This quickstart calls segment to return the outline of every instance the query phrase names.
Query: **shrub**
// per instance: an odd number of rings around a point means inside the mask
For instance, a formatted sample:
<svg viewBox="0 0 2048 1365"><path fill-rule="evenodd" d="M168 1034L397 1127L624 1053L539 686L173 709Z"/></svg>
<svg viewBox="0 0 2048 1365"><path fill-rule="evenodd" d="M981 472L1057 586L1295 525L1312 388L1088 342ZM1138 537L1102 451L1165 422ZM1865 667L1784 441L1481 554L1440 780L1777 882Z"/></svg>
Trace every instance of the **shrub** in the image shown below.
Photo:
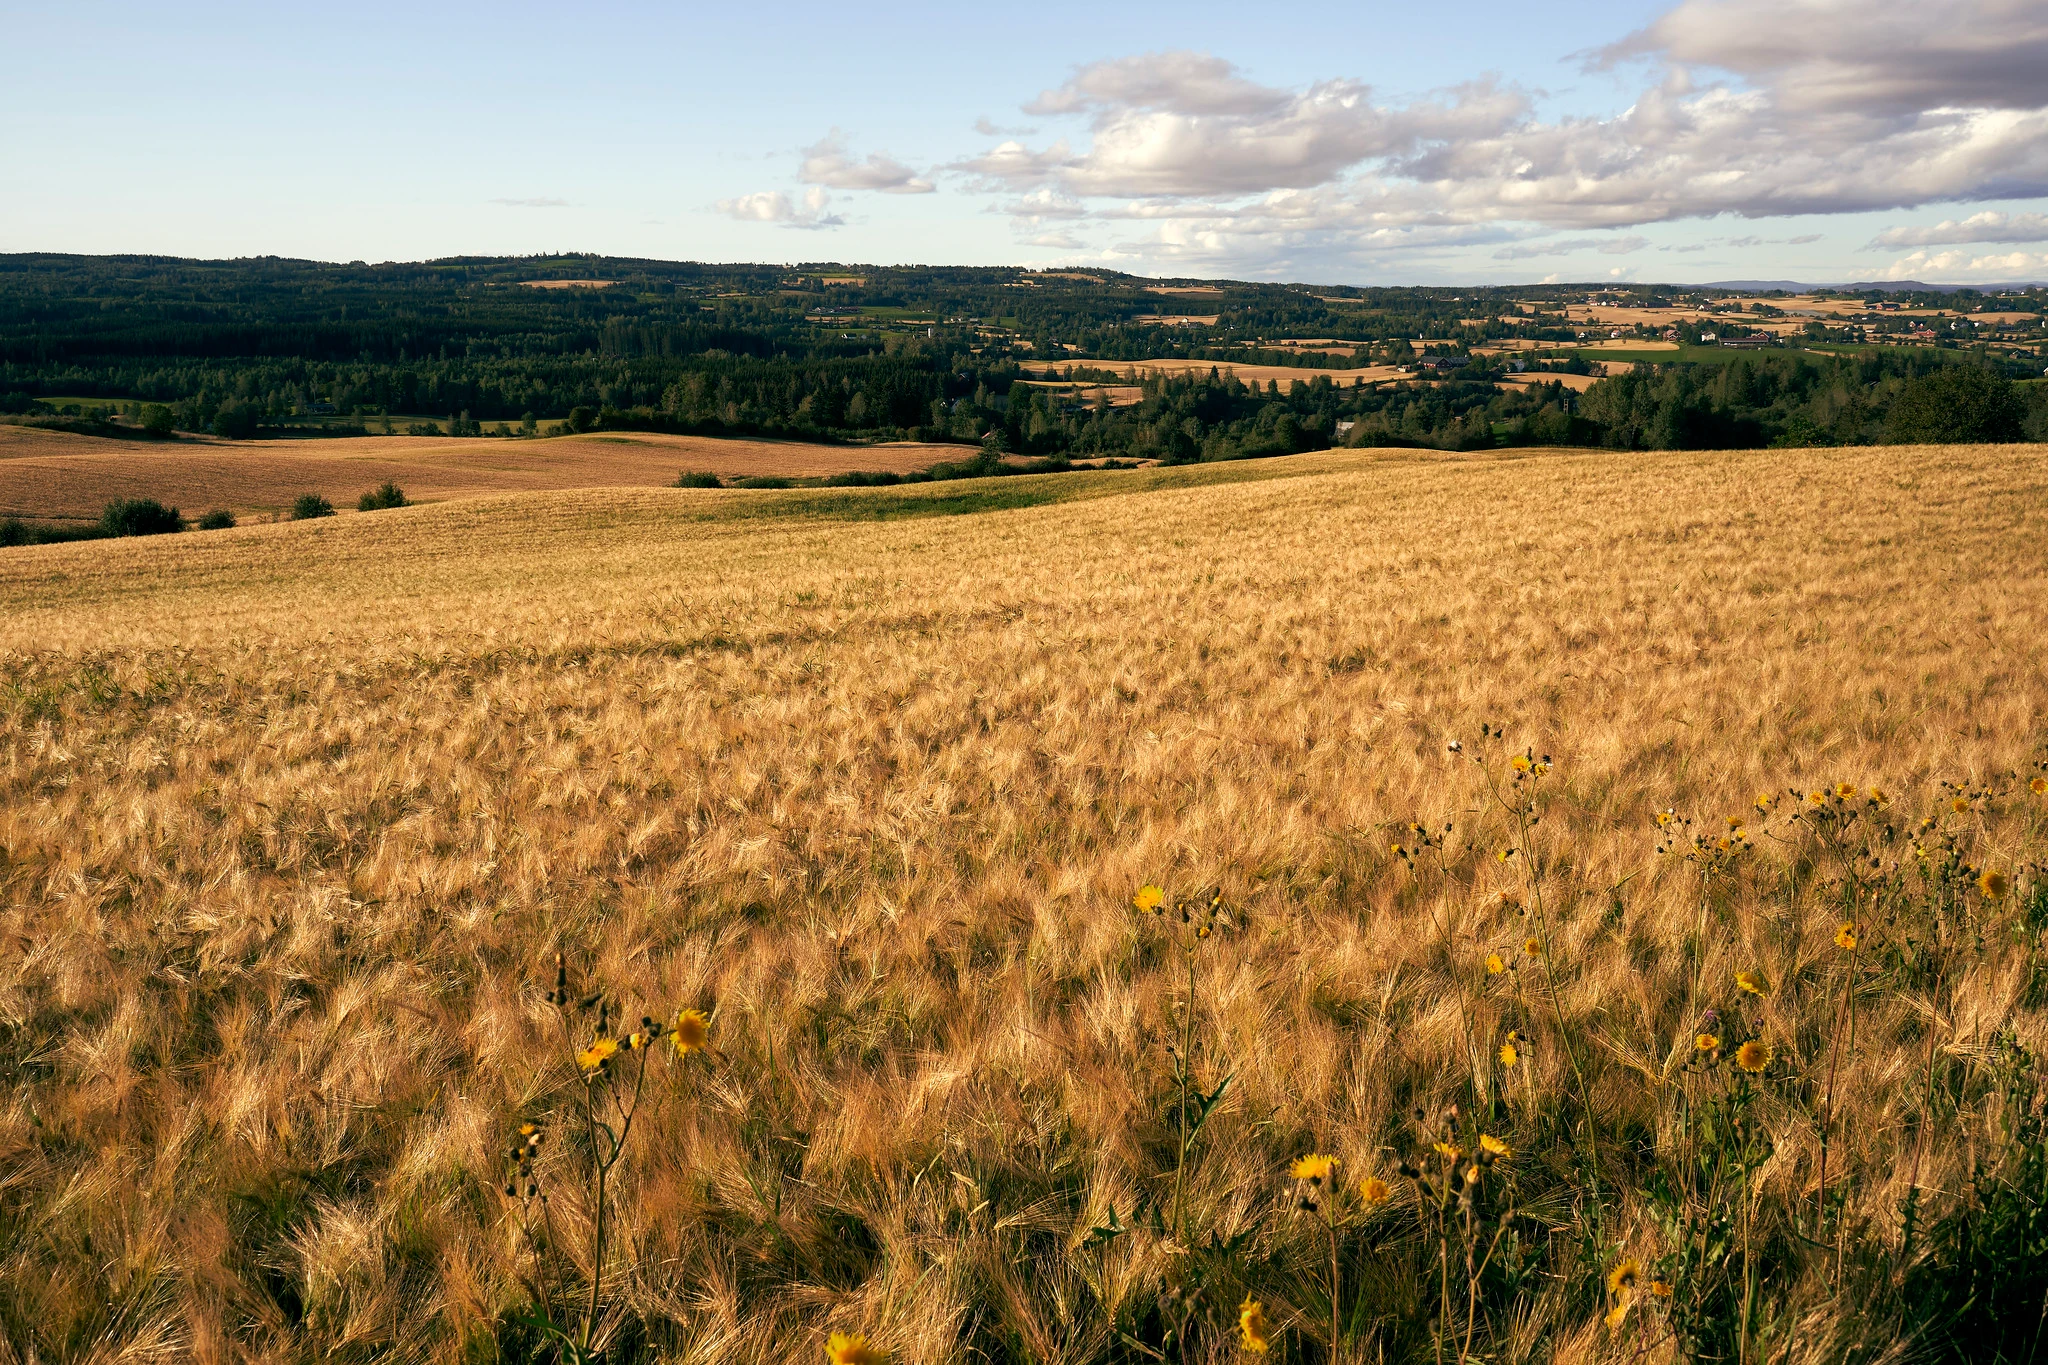
<svg viewBox="0 0 2048 1365"><path fill-rule="evenodd" d="M358 510L364 512L404 507L408 502L402 490L394 483L388 480L376 489L362 494L358 502Z"/></svg>
<svg viewBox="0 0 2048 1365"><path fill-rule="evenodd" d="M168 507L153 499L122 499L106 504L101 517L101 528L107 536L130 536L172 533L183 529L183 524L177 509Z"/></svg>
<svg viewBox="0 0 2048 1365"><path fill-rule="evenodd" d="M787 489L794 486L791 479L775 476L755 476L736 480L733 486L745 489Z"/></svg>
<svg viewBox="0 0 2048 1365"><path fill-rule="evenodd" d="M681 474L675 486L681 488L720 488L724 486L719 477L714 472L686 471Z"/></svg>
<svg viewBox="0 0 2048 1365"><path fill-rule="evenodd" d="M204 530L230 529L236 526L236 519L231 512L224 509L213 509L202 515L197 524L199 529Z"/></svg>
<svg viewBox="0 0 2048 1365"><path fill-rule="evenodd" d="M225 439L247 439L255 435L259 424L259 415L252 406L228 406L219 410L213 419L212 427L215 434Z"/></svg>
<svg viewBox="0 0 2048 1365"><path fill-rule="evenodd" d="M577 406L571 410L566 421L566 429L572 433L581 433L591 430L598 424L598 411L588 406Z"/></svg>
<svg viewBox="0 0 2048 1365"><path fill-rule="evenodd" d="M900 474L890 471L849 471L831 475L826 481L828 487L855 487L886 486L899 484L904 481Z"/></svg>
<svg viewBox="0 0 2048 1365"><path fill-rule="evenodd" d="M415 422L408 425L406 433L411 436L440 436L444 433L439 423L429 422Z"/></svg>
<svg viewBox="0 0 2048 1365"><path fill-rule="evenodd" d="M332 516L335 510L331 503L322 496L316 493L309 492L300 495L295 501L291 510L291 520L304 520Z"/></svg>
<svg viewBox="0 0 2048 1365"><path fill-rule="evenodd" d="M159 439L168 439L175 434L175 416L171 409L165 406L153 404L145 407L142 412L141 423L143 430L153 437Z"/></svg>

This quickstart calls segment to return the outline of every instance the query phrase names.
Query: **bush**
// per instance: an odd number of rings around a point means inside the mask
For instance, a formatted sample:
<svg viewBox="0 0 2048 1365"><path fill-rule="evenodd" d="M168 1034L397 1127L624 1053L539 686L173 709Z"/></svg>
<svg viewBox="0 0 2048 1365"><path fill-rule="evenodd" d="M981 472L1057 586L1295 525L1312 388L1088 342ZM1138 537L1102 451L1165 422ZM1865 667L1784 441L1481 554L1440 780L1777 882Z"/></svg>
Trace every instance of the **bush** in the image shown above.
<svg viewBox="0 0 2048 1365"><path fill-rule="evenodd" d="M117 537L174 533L183 529L182 520L176 508L168 507L153 499L123 499L108 503L103 510L100 525L104 535Z"/></svg>
<svg viewBox="0 0 2048 1365"><path fill-rule="evenodd" d="M581 433L594 429L598 423L599 415L596 409L586 406L577 406L570 411L565 424L567 430L572 433Z"/></svg>
<svg viewBox="0 0 2048 1365"><path fill-rule="evenodd" d="M236 519L231 512L224 509L214 509L203 514L197 524L199 529L204 530L230 529L236 526Z"/></svg>
<svg viewBox="0 0 2048 1365"><path fill-rule="evenodd" d="M362 494L358 502L358 510L364 512L404 507L408 502L402 490L391 481L386 481L376 489Z"/></svg>
<svg viewBox="0 0 2048 1365"><path fill-rule="evenodd" d="M0 519L0 547L11 547L59 543L106 538L107 532L97 523L81 526L57 526L44 523L30 523L17 518Z"/></svg>
<svg viewBox="0 0 2048 1365"><path fill-rule="evenodd" d="M445 434L439 424L431 422L416 422L408 425L406 434L412 436L440 436Z"/></svg>
<svg viewBox="0 0 2048 1365"><path fill-rule="evenodd" d="M1914 380L1899 393L1887 415L1885 430L1887 442L1908 444L2008 443L2023 440L2027 406L2011 381L1970 365L1954 365Z"/></svg>
<svg viewBox="0 0 2048 1365"><path fill-rule="evenodd" d="M724 486L719 477L715 473L686 471L681 474L675 486L681 488L720 488Z"/></svg>
<svg viewBox="0 0 2048 1365"><path fill-rule="evenodd" d="M256 434L259 423L258 412L251 406L228 406L219 410L213 419L212 428L215 434L225 439L248 439Z"/></svg>
<svg viewBox="0 0 2048 1365"><path fill-rule="evenodd" d="M322 496L316 493L309 492L300 495L295 501L291 510L291 520L315 519L334 515L335 510L331 503Z"/></svg>
<svg viewBox="0 0 2048 1365"><path fill-rule="evenodd" d="M142 412L141 423L143 430L153 437L159 439L170 439L175 433L175 416L171 409L165 406L153 404L145 407Z"/></svg>
<svg viewBox="0 0 2048 1365"><path fill-rule="evenodd" d="M850 471L831 475L826 481L828 487L861 487L898 485L904 481L901 475L891 471Z"/></svg>
<svg viewBox="0 0 2048 1365"><path fill-rule="evenodd" d="M787 489L793 487L793 481L787 478L772 476L755 476L736 480L733 487L747 489Z"/></svg>

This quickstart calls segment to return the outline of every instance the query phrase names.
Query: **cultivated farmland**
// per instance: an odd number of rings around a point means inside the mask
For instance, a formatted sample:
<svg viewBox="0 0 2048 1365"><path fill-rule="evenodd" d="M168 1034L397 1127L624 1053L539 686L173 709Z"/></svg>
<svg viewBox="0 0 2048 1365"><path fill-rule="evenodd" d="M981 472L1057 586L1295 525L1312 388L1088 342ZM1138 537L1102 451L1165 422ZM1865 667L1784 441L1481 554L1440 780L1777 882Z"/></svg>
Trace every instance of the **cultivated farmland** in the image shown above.
<svg viewBox="0 0 2048 1365"><path fill-rule="evenodd" d="M894 444L871 446L717 439L649 433L611 433L530 440L380 436L317 440L205 441L153 444L0 425L0 515L92 519L114 498L154 498L194 514L214 506L240 513L275 512L310 490L340 505L385 481L397 482L414 501L438 501L500 492L673 485L682 469L726 477L813 477L854 470L911 471L955 452L946 447Z"/></svg>
<svg viewBox="0 0 2048 1365"><path fill-rule="evenodd" d="M25 1360L515 1359L819 1360L829 1331L861 1332L898 1362L1233 1360L1254 1340L1279 1360L1559 1360L1880 1358L1894 1340L2024 1344L2037 1319L2022 1248L2043 1159L2035 1058L2048 1048L2043 747L2048 669L2048 454L2020 446L1707 452L1338 452L1239 464L864 490L614 490L507 496L210 534L0 551L0 1327Z"/></svg>

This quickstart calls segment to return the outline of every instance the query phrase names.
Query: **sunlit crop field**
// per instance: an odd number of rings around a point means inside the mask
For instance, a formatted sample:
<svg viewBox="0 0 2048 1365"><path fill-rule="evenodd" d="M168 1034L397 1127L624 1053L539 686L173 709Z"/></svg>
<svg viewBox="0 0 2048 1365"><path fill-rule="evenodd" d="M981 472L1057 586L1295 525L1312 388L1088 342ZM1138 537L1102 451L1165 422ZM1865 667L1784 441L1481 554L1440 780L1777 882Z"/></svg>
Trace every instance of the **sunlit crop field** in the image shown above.
<svg viewBox="0 0 2048 1365"><path fill-rule="evenodd" d="M338 507L353 508L359 495L389 481L400 484L412 500L429 502L509 492L673 485L683 470L714 473L727 480L748 477L815 477L856 470L910 471L962 453L958 447L901 443L871 446L712 438L654 433L605 433L534 440L387 436L288 440L139 442L0 424L0 516L95 521L108 501L148 497L177 507L192 519L216 507L246 516L279 513L304 492L322 494Z"/></svg>
<svg viewBox="0 0 2048 1365"><path fill-rule="evenodd" d="M2048 1046L2047 839L2048 455L2036 447L1639 454L1347 452L1232 465L855 490L590 492L520 495L214 533L0 550L0 1334L7 1359L817 1361L1330 1361L1428 1360L1899 1360L2032 1333L2045 1282L2013 1249L2045 1236L2039 1058Z"/></svg>

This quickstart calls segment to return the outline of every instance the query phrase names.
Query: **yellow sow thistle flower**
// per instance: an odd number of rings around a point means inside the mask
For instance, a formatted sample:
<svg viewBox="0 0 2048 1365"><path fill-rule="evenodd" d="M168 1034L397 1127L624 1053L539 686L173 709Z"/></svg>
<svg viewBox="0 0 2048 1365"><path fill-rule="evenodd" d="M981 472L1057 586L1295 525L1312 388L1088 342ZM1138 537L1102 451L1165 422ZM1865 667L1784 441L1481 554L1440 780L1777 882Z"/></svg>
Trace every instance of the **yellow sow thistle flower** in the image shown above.
<svg viewBox="0 0 2048 1365"><path fill-rule="evenodd" d="M1971 809L1969 799L1960 795L1952 799L1951 805L1954 812L1959 813L1966 813Z"/></svg>
<svg viewBox="0 0 2048 1365"><path fill-rule="evenodd" d="M1605 1282L1613 1302L1604 1322L1610 1330L1620 1328L1633 1304L1638 1274L1637 1264L1632 1258L1619 1263L1609 1273Z"/></svg>
<svg viewBox="0 0 2048 1365"><path fill-rule="evenodd" d="M1149 884L1142 887L1133 899L1134 908L1143 913L1159 913L1164 903L1165 894L1162 888L1156 885Z"/></svg>
<svg viewBox="0 0 2048 1365"><path fill-rule="evenodd" d="M1667 808L1659 813L1656 818L1657 823L1660 828L1669 828L1674 822L1676 817L1675 810Z"/></svg>
<svg viewBox="0 0 2048 1365"><path fill-rule="evenodd" d="M1985 869L1976 880L1979 888L1986 898L1993 901L2001 900L2010 888L2006 873L1993 869Z"/></svg>
<svg viewBox="0 0 2048 1365"><path fill-rule="evenodd" d="M1503 1067L1512 1068L1518 1064L1519 1058L1519 1052L1514 1042L1510 1040L1503 1043L1499 1050L1499 1061Z"/></svg>
<svg viewBox="0 0 2048 1365"><path fill-rule="evenodd" d="M1492 1156L1498 1159L1506 1159L1512 1156L1511 1148L1503 1141L1488 1134L1482 1134L1479 1140L1480 1147Z"/></svg>
<svg viewBox="0 0 2048 1365"><path fill-rule="evenodd" d="M1735 983L1741 991L1762 997L1768 993L1769 983L1761 972L1745 970L1735 974Z"/></svg>
<svg viewBox="0 0 2048 1365"><path fill-rule="evenodd" d="M1264 1354L1269 1350L1271 1329L1262 1303L1248 1297L1241 1306L1239 1320L1243 1349L1256 1354Z"/></svg>
<svg viewBox="0 0 2048 1365"><path fill-rule="evenodd" d="M1858 794L1858 789L1853 783L1843 782L1836 787L1835 792L1837 800L1845 803L1855 800Z"/></svg>
<svg viewBox="0 0 2048 1365"><path fill-rule="evenodd" d="M602 1069L619 1050L619 1042L609 1037L599 1037L589 1047L578 1054L577 1061L580 1067L587 1073L594 1073Z"/></svg>
<svg viewBox="0 0 2048 1365"><path fill-rule="evenodd" d="M2036 796L2048 796L2048 776L2036 776L2029 782L2029 788Z"/></svg>
<svg viewBox="0 0 2048 1365"><path fill-rule="evenodd" d="M1368 1177L1360 1183L1359 1192L1361 1199L1369 1206L1376 1206L1386 1201L1390 1196L1391 1191L1386 1183L1378 1177Z"/></svg>
<svg viewBox="0 0 2048 1365"><path fill-rule="evenodd" d="M678 1054L685 1056L708 1047L709 1019L701 1010L685 1009L678 1016L670 1037Z"/></svg>
<svg viewBox="0 0 2048 1365"><path fill-rule="evenodd" d="M1695 1052L1701 1054L1706 1054L1718 1050L1722 1043L1718 1036L1703 1032L1696 1035L1695 1042Z"/></svg>
<svg viewBox="0 0 2048 1365"><path fill-rule="evenodd" d="M1539 938L1531 936L1523 943L1523 951L1529 958L1540 958L1543 954L1543 948Z"/></svg>
<svg viewBox="0 0 2048 1365"><path fill-rule="evenodd" d="M1505 964L1499 953L1489 953L1485 962L1486 971L1490 975L1499 975L1505 971Z"/></svg>
<svg viewBox="0 0 2048 1365"><path fill-rule="evenodd" d="M1516 754L1512 760L1511 765L1515 771L1527 774L1532 771L1534 765L1532 760L1525 754Z"/></svg>
<svg viewBox="0 0 2048 1365"><path fill-rule="evenodd" d="M1839 926L1835 939L1838 946L1846 950L1853 950L1857 947L1859 926L1853 921L1845 921Z"/></svg>
<svg viewBox="0 0 2048 1365"><path fill-rule="evenodd" d="M1760 1074L1768 1068L1774 1056L1773 1048L1757 1039L1752 1039L1740 1045L1735 1055L1736 1064L1749 1074Z"/></svg>
<svg viewBox="0 0 2048 1365"><path fill-rule="evenodd" d="M1650 1287L1651 1293L1658 1298L1668 1299L1674 1296L1674 1288L1670 1283L1660 1280L1652 1280Z"/></svg>
<svg viewBox="0 0 2048 1365"><path fill-rule="evenodd" d="M1320 1184L1331 1177L1333 1168L1341 1164L1337 1158L1320 1154L1309 1154L1293 1162L1290 1168L1293 1178Z"/></svg>
<svg viewBox="0 0 2048 1365"><path fill-rule="evenodd" d="M887 1357L885 1352L869 1344L864 1334L857 1333L851 1334L833 1332L828 1340L827 1351L830 1365L886 1365Z"/></svg>

